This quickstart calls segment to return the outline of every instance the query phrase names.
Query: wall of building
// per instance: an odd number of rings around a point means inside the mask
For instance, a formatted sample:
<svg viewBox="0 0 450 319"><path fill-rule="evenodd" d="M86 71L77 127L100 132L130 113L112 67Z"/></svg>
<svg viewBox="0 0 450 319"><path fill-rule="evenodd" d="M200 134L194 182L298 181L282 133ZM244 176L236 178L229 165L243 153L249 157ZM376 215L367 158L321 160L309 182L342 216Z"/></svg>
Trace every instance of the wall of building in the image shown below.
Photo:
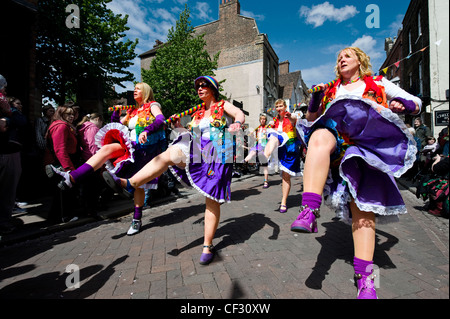
<svg viewBox="0 0 450 319"><path fill-rule="evenodd" d="M222 85L224 90L222 93L228 97L231 102L235 100L243 103L245 111L249 112L249 116L246 116L246 122L250 128L256 128L259 124L259 115L263 110L263 60L257 60L247 63L221 68L216 71L216 79L219 81L226 80Z"/></svg>
<svg viewBox="0 0 450 319"><path fill-rule="evenodd" d="M431 102L428 110L432 116L432 130L436 138L439 133L445 126L436 125L436 115L442 115L446 110L448 119L449 103L446 95L449 89L449 21L448 17L449 9L449 2L440 0L429 0L430 39L430 88ZM440 41L439 45L435 44Z"/></svg>

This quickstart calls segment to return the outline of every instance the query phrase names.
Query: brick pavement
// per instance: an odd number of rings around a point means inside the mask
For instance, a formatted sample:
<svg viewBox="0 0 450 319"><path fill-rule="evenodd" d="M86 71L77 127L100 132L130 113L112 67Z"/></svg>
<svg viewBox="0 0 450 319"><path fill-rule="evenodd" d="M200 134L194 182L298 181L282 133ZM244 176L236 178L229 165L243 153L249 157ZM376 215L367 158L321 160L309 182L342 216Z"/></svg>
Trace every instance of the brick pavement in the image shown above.
<svg viewBox="0 0 450 319"><path fill-rule="evenodd" d="M298 212L298 204L301 198L301 178L294 179L288 203L288 214L277 213L281 194L281 178L272 175L271 187L266 190L262 188L262 178L255 176L232 183L232 203L222 205L222 217L214 242L219 252L211 265L201 266L198 261L203 241L203 222L204 198L197 194L144 211L142 232L132 237L125 235L131 220L131 215L91 223L0 248L0 298L103 299L346 299L354 299L356 291L352 281L353 246L350 226L334 221L332 212L323 205L318 234L309 235L290 232L289 227ZM378 226L375 259L380 275L379 299L448 299L449 251L448 220L430 215L423 211L423 201L418 199L404 187L400 187L410 213L401 217L401 223ZM79 266L80 288L68 289L65 283L74 276L65 273L67 265Z"/></svg>

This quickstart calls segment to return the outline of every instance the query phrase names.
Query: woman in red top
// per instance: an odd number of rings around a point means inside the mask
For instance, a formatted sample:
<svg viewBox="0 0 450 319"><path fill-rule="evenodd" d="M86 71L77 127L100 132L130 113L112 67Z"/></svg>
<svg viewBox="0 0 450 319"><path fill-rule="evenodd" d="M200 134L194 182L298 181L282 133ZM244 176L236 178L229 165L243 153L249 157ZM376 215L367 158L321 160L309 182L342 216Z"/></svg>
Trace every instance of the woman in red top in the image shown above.
<svg viewBox="0 0 450 319"><path fill-rule="evenodd" d="M46 151L45 164L60 164L64 171L70 171L75 169L77 165L75 157L77 150L77 144L76 129L73 125L74 116L74 112L72 108L63 106L59 106L56 110L53 120L47 132L46 137L48 147Z"/></svg>

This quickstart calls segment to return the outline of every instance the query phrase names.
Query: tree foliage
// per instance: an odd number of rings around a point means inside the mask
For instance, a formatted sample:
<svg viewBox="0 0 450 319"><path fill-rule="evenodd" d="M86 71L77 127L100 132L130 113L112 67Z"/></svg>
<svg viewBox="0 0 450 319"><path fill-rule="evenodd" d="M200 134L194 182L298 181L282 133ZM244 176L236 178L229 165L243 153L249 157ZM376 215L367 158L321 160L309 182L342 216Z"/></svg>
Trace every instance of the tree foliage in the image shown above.
<svg viewBox="0 0 450 319"><path fill-rule="evenodd" d="M151 86L155 93L155 97L162 106L163 112L166 117L183 111L201 102L199 99L193 83L196 78L202 75L207 75L214 76L213 70L217 68L220 51L212 59L208 53L204 48L207 42L204 39L204 35L196 36L193 28L189 19L190 13L187 4L184 10L180 15L175 27L170 29L168 33L168 38L166 43L158 47L156 56L152 61L149 70L142 69L142 79Z"/></svg>
<svg viewBox="0 0 450 319"><path fill-rule="evenodd" d="M124 32L130 29L126 26L129 16L116 15L110 10L105 5L112 0L39 0L38 5L37 58L38 78L42 95L53 99L58 103L62 103L67 99L73 99L78 95L82 82L88 80L95 80L101 84L101 92L104 98L110 98L115 96L113 86L118 85L124 87L121 83L134 80L134 75L125 69L132 65L132 60L136 57L135 48L139 41L122 40L125 36ZM66 7L72 3L79 8L79 28L69 28L66 23L71 11L66 12Z"/></svg>

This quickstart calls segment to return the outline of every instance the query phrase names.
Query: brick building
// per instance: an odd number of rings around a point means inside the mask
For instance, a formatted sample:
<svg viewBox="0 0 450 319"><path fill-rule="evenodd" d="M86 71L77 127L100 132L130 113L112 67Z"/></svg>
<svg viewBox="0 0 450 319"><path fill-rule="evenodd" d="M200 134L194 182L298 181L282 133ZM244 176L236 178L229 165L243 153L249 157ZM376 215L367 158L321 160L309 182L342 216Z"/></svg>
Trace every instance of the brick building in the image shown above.
<svg viewBox="0 0 450 319"><path fill-rule="evenodd" d="M412 0L405 15L403 22L402 53L404 57L410 57L402 62L401 87L413 94L422 97L423 105L421 116L425 123L429 127L435 136L448 124L449 104L448 92L449 84L449 2L438 0Z"/></svg>
<svg viewBox="0 0 450 319"><path fill-rule="evenodd" d="M195 33L200 34L205 34L204 38L206 42L206 51L212 56L221 51L218 63L218 69L214 71L218 81L226 80L223 84L223 94L227 96L231 102L242 103L243 107L249 114L246 119L247 124L253 129L259 125L259 114L273 107L274 102L279 98L279 58L269 42L267 35L259 32L255 19L240 15L240 0L221 0L219 7L219 20L195 27ZM151 61L155 56L158 46L163 44L158 42L153 49L140 55L142 68L148 69Z"/></svg>
<svg viewBox="0 0 450 319"><path fill-rule="evenodd" d="M307 105L307 100L309 95L307 87L303 80L301 75L301 71L290 72L290 65L289 61L284 61L279 64L279 97L284 100L289 107L289 112L301 111L306 115Z"/></svg>
<svg viewBox="0 0 450 319"><path fill-rule="evenodd" d="M401 78L402 74L402 62L398 62L402 60L402 47L403 31L401 28L398 32L397 37L385 39L385 43L386 59L380 69L382 70L388 67L388 71L386 75L386 78L400 87ZM396 65L394 64L399 63Z"/></svg>

